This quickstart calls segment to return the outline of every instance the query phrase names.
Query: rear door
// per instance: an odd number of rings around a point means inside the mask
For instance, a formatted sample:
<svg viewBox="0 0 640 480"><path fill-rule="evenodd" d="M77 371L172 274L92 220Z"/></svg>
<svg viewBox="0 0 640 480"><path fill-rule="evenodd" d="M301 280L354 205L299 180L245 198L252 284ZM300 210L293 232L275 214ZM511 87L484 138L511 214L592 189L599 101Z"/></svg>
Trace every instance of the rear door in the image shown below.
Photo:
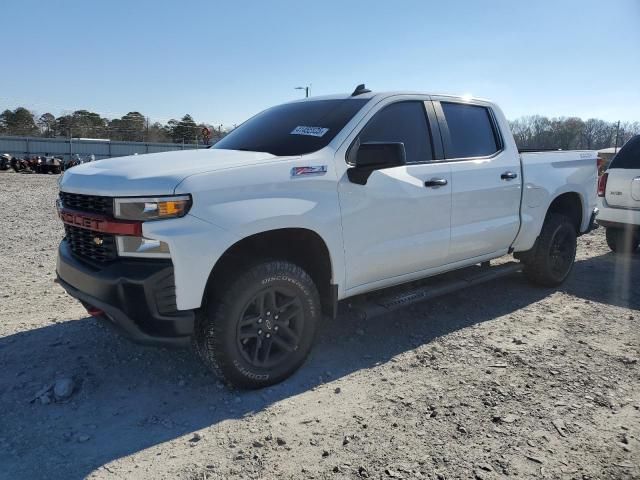
<svg viewBox="0 0 640 480"><path fill-rule="evenodd" d="M614 207L635 209L640 207L640 136L636 136L627 142L613 159L609 167L605 198L608 205Z"/></svg>
<svg viewBox="0 0 640 480"><path fill-rule="evenodd" d="M487 105L445 100L433 103L439 118L446 158L451 167L452 187L451 243L448 262L456 262L508 249L516 237L520 223L521 179L520 159L517 152L506 149L493 111Z"/></svg>

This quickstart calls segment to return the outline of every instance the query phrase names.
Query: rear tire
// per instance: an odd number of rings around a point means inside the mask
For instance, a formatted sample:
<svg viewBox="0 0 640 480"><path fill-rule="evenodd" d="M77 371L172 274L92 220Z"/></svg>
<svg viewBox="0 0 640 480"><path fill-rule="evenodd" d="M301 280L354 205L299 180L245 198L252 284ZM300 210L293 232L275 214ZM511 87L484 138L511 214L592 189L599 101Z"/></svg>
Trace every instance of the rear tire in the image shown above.
<svg viewBox="0 0 640 480"><path fill-rule="evenodd" d="M637 229L632 229L614 228L610 227L606 229L606 240L609 247L613 252L625 254L626 253L633 253L638 247L640 243L640 236Z"/></svg>
<svg viewBox="0 0 640 480"><path fill-rule="evenodd" d="M205 365L232 385L240 388L251 389L261 388L280 382L290 376L303 364L311 349L321 314L319 294L310 276L298 266L286 261L269 261L254 266L239 274L229 282L213 288L196 321L193 342L197 354Z"/></svg>
<svg viewBox="0 0 640 480"><path fill-rule="evenodd" d="M574 263L577 247L577 236L574 223L566 216L559 214L552 213L547 215L539 237L532 251L521 257L525 265L524 272L528 279L536 284L548 287L554 287L563 283L571 271Z"/></svg>

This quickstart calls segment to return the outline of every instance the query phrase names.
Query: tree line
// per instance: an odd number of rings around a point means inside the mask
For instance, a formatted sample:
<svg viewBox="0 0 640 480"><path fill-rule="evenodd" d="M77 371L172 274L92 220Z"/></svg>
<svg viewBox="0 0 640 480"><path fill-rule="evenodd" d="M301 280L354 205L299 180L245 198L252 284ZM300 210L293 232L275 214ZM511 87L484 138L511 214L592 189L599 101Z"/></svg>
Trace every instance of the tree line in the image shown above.
<svg viewBox="0 0 640 480"><path fill-rule="evenodd" d="M209 124L196 122L191 115L186 114L180 120L172 119L165 124L158 122L152 122L140 112L130 112L119 118L106 118L97 113L85 110L77 110L72 113L56 117L52 113L47 113L37 116L27 109L19 106L14 110L5 109L0 115L0 135L78 138L91 138L142 142L205 143L202 131L206 127L210 133L210 141L214 142L225 134L222 125L215 127Z"/></svg>
<svg viewBox="0 0 640 480"><path fill-rule="evenodd" d="M26 108L20 107L13 110L4 110L0 115L0 135L56 137L91 138L144 142L205 143L201 131L205 126L211 133L211 141L214 142L226 134L221 125L217 127L204 123L196 123L190 114L186 114L179 120L171 119L165 125L158 122L152 122L140 112L130 112L120 118L108 119L94 112L80 110L56 118L52 113L45 113L37 117ZM548 118L544 116L534 115L522 117L509 122L515 140L519 148L540 149L591 149L596 150L616 145L621 146L632 136L640 133L640 122L610 122L593 118L585 120L575 117Z"/></svg>
<svg viewBox="0 0 640 480"><path fill-rule="evenodd" d="M543 116L534 115L522 117L509 122L514 137L519 149L560 149L567 150L576 149L599 150L605 148L622 145L634 135L640 134L640 122L610 122L593 118L585 120L575 117L548 118Z"/></svg>

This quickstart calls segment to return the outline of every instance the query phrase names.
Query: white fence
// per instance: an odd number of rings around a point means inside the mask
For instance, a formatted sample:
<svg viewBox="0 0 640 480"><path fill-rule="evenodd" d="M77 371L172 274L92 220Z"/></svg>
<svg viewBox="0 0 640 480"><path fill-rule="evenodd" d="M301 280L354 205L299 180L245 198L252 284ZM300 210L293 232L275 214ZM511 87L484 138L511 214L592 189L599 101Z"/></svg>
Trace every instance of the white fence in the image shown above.
<svg viewBox="0 0 640 480"><path fill-rule="evenodd" d="M50 138L34 137L0 137L0 155L6 153L19 158L34 155L45 155L58 156L67 159L76 154L85 157L93 154L98 159L138 154L161 152L165 151L207 148L208 145L173 143L152 143L117 141L89 139Z"/></svg>

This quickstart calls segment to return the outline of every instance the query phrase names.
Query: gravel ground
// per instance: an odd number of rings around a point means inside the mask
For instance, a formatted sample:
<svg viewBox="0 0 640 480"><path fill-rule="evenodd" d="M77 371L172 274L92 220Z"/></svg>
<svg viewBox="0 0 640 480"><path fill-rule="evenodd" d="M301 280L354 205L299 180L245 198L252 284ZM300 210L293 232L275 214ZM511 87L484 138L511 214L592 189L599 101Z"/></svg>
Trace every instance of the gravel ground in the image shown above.
<svg viewBox="0 0 640 480"><path fill-rule="evenodd" d="M558 290L531 287L519 274L366 322L345 313L325 324L309 361L294 377L278 386L257 392L231 391L200 366L190 351L136 346L88 317L80 306L54 283L55 249L63 231L55 216L56 177L0 173L0 201L5 213L0 223L2 263L0 277L0 478L178 478L182 479L269 478L442 478L640 479L640 254L619 257L608 252L601 229L580 239L578 260L571 278Z"/></svg>

